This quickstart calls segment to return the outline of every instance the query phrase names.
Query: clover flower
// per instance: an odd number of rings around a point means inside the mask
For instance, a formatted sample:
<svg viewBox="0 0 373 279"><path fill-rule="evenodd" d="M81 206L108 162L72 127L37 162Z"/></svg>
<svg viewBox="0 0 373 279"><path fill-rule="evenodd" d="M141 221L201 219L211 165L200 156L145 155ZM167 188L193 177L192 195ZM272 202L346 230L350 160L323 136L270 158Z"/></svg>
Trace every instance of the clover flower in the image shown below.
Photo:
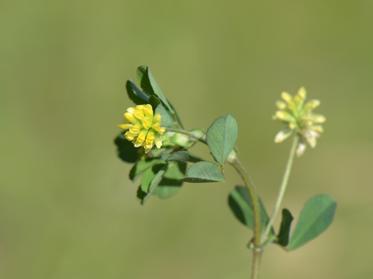
<svg viewBox="0 0 373 279"><path fill-rule="evenodd" d="M323 131L323 127L321 125L327 120L324 116L313 112L320 104L320 100L311 100L306 103L306 91L304 87L300 88L295 96L292 96L286 92L281 93L282 100L277 102L276 105L278 109L273 118L282 122L287 126L284 129L277 133L275 140L276 143L280 143L284 141L295 133L300 139L297 149L297 155L300 156L306 151L307 144L313 148L316 146L318 139Z"/></svg>
<svg viewBox="0 0 373 279"><path fill-rule="evenodd" d="M152 149L154 145L158 148L161 148L162 144L162 136L165 132L165 128L161 126L161 114L154 114L153 111L152 106L148 104L144 105L138 105L127 109L123 116L129 123L121 124L117 126L124 131L125 131L124 135L126 139L132 142L136 148L143 146L146 153Z"/></svg>

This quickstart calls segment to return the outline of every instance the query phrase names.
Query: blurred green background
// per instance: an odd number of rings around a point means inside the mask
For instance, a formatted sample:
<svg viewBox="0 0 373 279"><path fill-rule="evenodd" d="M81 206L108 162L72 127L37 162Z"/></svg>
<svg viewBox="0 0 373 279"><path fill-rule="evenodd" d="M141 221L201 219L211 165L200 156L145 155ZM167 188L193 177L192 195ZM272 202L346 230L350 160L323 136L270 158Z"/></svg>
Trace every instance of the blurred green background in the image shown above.
<svg viewBox="0 0 373 279"><path fill-rule="evenodd" d="M0 141L1 151L0 200L0 277L12 279L151 278L248 278L250 257L245 246L251 234L234 219L226 204L228 192L239 180L229 168L227 183L184 186L177 196L167 201L153 199L143 208L135 198L136 186L126 179L129 167L117 159L113 142L122 113L131 104L124 93L125 80L134 77L137 65L148 64L165 92L177 108L188 128L205 128L218 116L232 111L240 125L239 146L242 159L250 170L266 203L272 206L290 144L273 145L273 136L280 126L271 119L280 92L285 89L293 93L304 84L311 96L322 100L321 112L327 116L326 132L316 149L297 160L285 204L297 213L311 195L324 192L334 195L339 204L336 221L323 236L301 249L289 254L276 247L268 248L263 261L262 278L372 278L373 192L371 178L373 158L372 104L373 40L373 2L368 0L256 1L165 1L126 0L90 1L5 0L0 2Z"/></svg>

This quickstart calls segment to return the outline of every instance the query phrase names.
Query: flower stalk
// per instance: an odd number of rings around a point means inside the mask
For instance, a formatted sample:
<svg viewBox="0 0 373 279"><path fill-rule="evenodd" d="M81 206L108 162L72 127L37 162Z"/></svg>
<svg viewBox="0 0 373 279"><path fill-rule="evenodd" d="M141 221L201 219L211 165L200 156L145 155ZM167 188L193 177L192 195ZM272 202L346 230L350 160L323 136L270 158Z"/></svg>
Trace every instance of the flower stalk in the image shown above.
<svg viewBox="0 0 373 279"><path fill-rule="evenodd" d="M275 221L278 216L281 209L281 206L285 195L289 180L296 152L298 146L299 140L298 136L295 136L293 140L292 146L290 152L283 177L279 190L275 204L274 208L269 221L265 229L262 239L262 244L266 242L268 238L271 229L274 224Z"/></svg>

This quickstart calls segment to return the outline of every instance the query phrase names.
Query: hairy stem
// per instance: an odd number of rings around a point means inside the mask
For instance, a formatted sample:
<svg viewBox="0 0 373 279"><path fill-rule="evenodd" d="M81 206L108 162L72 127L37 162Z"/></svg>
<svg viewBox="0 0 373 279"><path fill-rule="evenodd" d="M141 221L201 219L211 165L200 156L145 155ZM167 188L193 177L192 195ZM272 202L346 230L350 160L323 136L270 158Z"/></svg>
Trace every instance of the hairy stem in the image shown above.
<svg viewBox="0 0 373 279"><path fill-rule="evenodd" d="M262 243L266 242L271 229L281 209L282 201L283 201L287 186L289 181L290 175L292 168L294 159L296 152L297 146L299 142L299 137L295 135L292 145L286 167L280 187L275 205L270 218L263 235L263 239Z"/></svg>

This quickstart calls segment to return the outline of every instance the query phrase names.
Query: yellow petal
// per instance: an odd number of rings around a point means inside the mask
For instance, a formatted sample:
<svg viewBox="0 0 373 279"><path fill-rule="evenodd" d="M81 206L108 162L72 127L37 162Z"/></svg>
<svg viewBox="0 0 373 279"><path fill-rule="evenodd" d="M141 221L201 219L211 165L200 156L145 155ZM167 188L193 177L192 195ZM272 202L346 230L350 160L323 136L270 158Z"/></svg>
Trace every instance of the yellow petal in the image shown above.
<svg viewBox="0 0 373 279"><path fill-rule="evenodd" d="M320 105L320 101L318 100L312 100L306 103L308 104L305 105L305 109L309 111L311 111L316 108Z"/></svg>
<svg viewBox="0 0 373 279"><path fill-rule="evenodd" d="M286 105L287 107L286 103L282 102L283 101L279 101L275 103L277 104L276 105L279 110L283 110L286 109Z"/></svg>
<svg viewBox="0 0 373 279"><path fill-rule="evenodd" d="M149 129L151 127L152 123L152 119L150 117L150 119L146 117L145 116L142 120L142 124L145 129Z"/></svg>
<svg viewBox="0 0 373 279"><path fill-rule="evenodd" d="M142 108L144 107L141 105L138 106L137 105L133 114L134 115L136 119L140 120L140 121L144 119L144 113Z"/></svg>
<svg viewBox="0 0 373 279"><path fill-rule="evenodd" d="M306 98L306 89L303 87L301 87L298 91L297 95L298 95L300 99L304 101Z"/></svg>
<svg viewBox="0 0 373 279"><path fill-rule="evenodd" d="M289 128L293 130L297 128L297 124L294 122L290 122L289 124Z"/></svg>
<svg viewBox="0 0 373 279"><path fill-rule="evenodd" d="M139 134L141 128L140 125L136 124L137 125L133 125L129 130L132 134L137 135Z"/></svg>
<svg viewBox="0 0 373 279"><path fill-rule="evenodd" d="M152 129L156 131L157 133L162 134L165 132L165 128L161 127L160 127L159 123L154 124L152 125Z"/></svg>
<svg viewBox="0 0 373 279"><path fill-rule="evenodd" d="M130 141L133 141L136 135L131 133L130 131L127 131L124 136L125 136L126 139Z"/></svg>
<svg viewBox="0 0 373 279"><path fill-rule="evenodd" d="M135 142L134 145L136 147L141 147L139 146L143 145L144 142L146 137L147 131L148 130L141 130L137 137Z"/></svg>
<svg viewBox="0 0 373 279"><path fill-rule="evenodd" d="M129 121L129 122L134 123L136 120L133 113L127 112L124 113L124 118Z"/></svg>
<svg viewBox="0 0 373 279"><path fill-rule="evenodd" d="M132 126L132 124L130 124L126 123L128 124L122 124L118 125L119 128L123 130L126 130L131 128Z"/></svg>
<svg viewBox="0 0 373 279"><path fill-rule="evenodd" d="M314 114L315 115L311 115L311 117L310 117L313 122L318 124L322 124L322 123L326 122L326 118L322 115Z"/></svg>
<svg viewBox="0 0 373 279"><path fill-rule="evenodd" d="M159 123L160 125L161 121L161 115L159 114L155 114L153 119L153 123Z"/></svg>
<svg viewBox="0 0 373 279"><path fill-rule="evenodd" d="M292 101L292 96L290 94L286 92L282 92L281 95L282 99L288 103L291 103Z"/></svg>
<svg viewBox="0 0 373 279"><path fill-rule="evenodd" d="M131 107L129 107L129 109L128 107L126 111L129 113L133 114L135 110L135 108Z"/></svg>
<svg viewBox="0 0 373 279"><path fill-rule="evenodd" d="M317 126L312 126L311 129L319 133L320 134L321 132L322 134L324 130L322 126L320 125L315 125Z"/></svg>
<svg viewBox="0 0 373 279"><path fill-rule="evenodd" d="M277 111L275 115L276 119L277 119L288 122L293 121L293 119L292 115L285 111Z"/></svg>
<svg viewBox="0 0 373 279"><path fill-rule="evenodd" d="M144 146L145 149L149 150L153 147L154 143L155 136L154 133L155 132L149 131L146 137L145 143Z"/></svg>
<svg viewBox="0 0 373 279"><path fill-rule="evenodd" d="M152 143L154 140L155 136L153 131L149 131L147 134L146 139L146 143Z"/></svg>
<svg viewBox="0 0 373 279"><path fill-rule="evenodd" d="M151 118L153 117L153 110L151 105L147 104L148 105L144 105L142 109L145 116Z"/></svg>

